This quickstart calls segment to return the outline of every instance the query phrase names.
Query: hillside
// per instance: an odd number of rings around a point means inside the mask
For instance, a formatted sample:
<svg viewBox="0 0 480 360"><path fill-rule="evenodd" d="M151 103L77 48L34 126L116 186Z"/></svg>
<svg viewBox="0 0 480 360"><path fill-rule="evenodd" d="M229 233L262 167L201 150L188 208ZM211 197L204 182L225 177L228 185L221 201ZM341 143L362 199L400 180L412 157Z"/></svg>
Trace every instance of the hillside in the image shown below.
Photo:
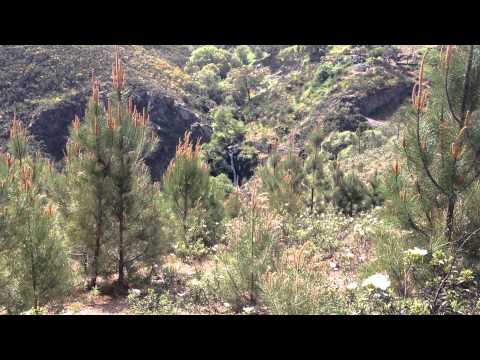
<svg viewBox="0 0 480 360"><path fill-rule="evenodd" d="M111 81L111 66L113 46L84 46L72 45L50 46L0 46L0 120L2 137L6 139L14 111L30 129L41 149L58 161L62 158L67 135L68 128L75 115L83 116L84 108L89 95L92 71L95 71L97 77L102 84L101 97L105 100L107 88ZM188 104L188 96L186 92L190 79L182 70L161 57L161 52L141 46L122 46L121 51L127 64L128 94L131 95L139 108L147 107L162 142L157 154L151 161L154 177L158 178L172 156L178 139L182 134L200 121L198 111Z"/></svg>
<svg viewBox="0 0 480 360"><path fill-rule="evenodd" d="M480 46L473 45L334 45L89 45L0 45L0 314L126 314L177 315L184 314L265 315L333 314L350 315L480 314L480 278Z"/></svg>
<svg viewBox="0 0 480 360"><path fill-rule="evenodd" d="M308 131L317 120L323 120L329 129L353 130L365 120L363 116L382 117L382 112L394 110L411 89L411 81L407 69L379 58L365 65L368 58L366 50L334 47L324 56L302 65L289 46L258 47L269 56L259 60L272 73L266 77L267 89L253 97L248 110L255 120L274 130L277 135L285 135L282 126L289 133L293 128ZM73 46L1 46L0 51L0 119L2 138L8 137L7 131L14 112L29 128L42 149L57 161L62 159L68 126L75 114L82 116L90 88L91 71L94 70L104 89L110 83L112 46ZM186 129L197 129L195 133L205 139L209 138L210 130L195 124L210 124L208 108L202 104L200 92L195 87L193 77L182 69L195 46L162 46L121 46L127 68L128 90L139 107L147 107L161 139L161 145L151 164L155 178L159 177L173 155L176 142ZM253 156L262 158L261 151L253 150ZM319 75L328 77L320 82ZM106 89L101 92L104 100Z"/></svg>

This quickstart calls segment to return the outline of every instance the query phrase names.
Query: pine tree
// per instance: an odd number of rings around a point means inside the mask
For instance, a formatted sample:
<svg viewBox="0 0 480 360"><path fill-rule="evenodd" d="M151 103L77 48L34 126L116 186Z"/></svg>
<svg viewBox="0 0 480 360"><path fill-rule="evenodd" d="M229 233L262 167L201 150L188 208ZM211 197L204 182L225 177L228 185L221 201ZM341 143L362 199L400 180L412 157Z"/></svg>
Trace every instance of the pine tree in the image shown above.
<svg viewBox="0 0 480 360"><path fill-rule="evenodd" d="M345 175L337 162L334 163L333 182L334 186L332 200L336 207L342 211L345 215L353 216L358 213L367 210L372 206L368 194L368 190L361 180L353 173Z"/></svg>
<svg viewBox="0 0 480 360"><path fill-rule="evenodd" d="M123 96L125 85L125 71L117 48L112 68L113 90L109 95L106 108L99 103L99 84L94 75L92 79L92 95L86 109L84 122L77 117L72 123L66 156L64 193L69 200L64 211L70 237L87 256L85 269L89 277L89 287L95 287L99 273L111 274L113 265L118 276L117 284L120 291L126 287L125 274L133 275L139 264L148 265L158 256L162 248L162 219L158 217L158 208L159 188L150 182L150 174L144 162L145 157L153 150L158 141L149 124L149 117L145 110L138 112L131 98L126 101Z"/></svg>
<svg viewBox="0 0 480 360"><path fill-rule="evenodd" d="M117 255L118 285L120 289L125 287L125 270L127 266L132 267L133 263L143 257L151 255L149 250L156 247L152 245L159 240L158 235L153 232L145 230L138 226L151 210L149 206L145 207L151 197L152 185L148 181L148 173L143 160L155 147L158 140L149 124L149 116L144 110L142 114L138 112L131 99L127 102L123 98L123 92L125 84L125 71L117 49L115 56L115 61L112 67L113 91L110 95L107 107L107 138L111 159L109 172L111 177L112 187L112 213L116 221Z"/></svg>
<svg viewBox="0 0 480 360"><path fill-rule="evenodd" d="M170 163L164 176L163 181L163 186L164 192L169 199L173 210L183 230L184 242L186 239L188 218L193 209L200 205L205 205L208 199L209 187L209 174L207 165L201 158L201 144L197 141L195 145L191 141L191 135L189 131L186 131L182 140L179 141L174 159Z"/></svg>
<svg viewBox="0 0 480 360"><path fill-rule="evenodd" d="M79 250L85 257L87 274L90 278L89 287L95 287L101 268L105 267L101 250L106 247L106 243L111 235L111 218L109 210L111 205L111 190L112 186L110 174L111 166L111 152L109 146L109 130L107 124L105 111L99 102L99 83L93 73L92 80L92 94L86 109L84 120L82 124L77 116L73 122L70 131L70 137L67 146L65 162L65 173L66 191L60 195L69 199L66 206L67 230L75 245L79 245Z"/></svg>
<svg viewBox="0 0 480 360"><path fill-rule="evenodd" d="M478 206L480 199L480 155L480 136L478 111L480 84L480 47L472 45L466 46L453 46L449 45L424 55L421 64L418 78L412 93L412 107L408 114L407 130L402 141L398 160L394 162L386 180L387 209L394 219L406 228L414 231L427 246L432 245L432 240L450 244L453 250L457 251L463 239L480 227ZM480 238L472 235L469 243L471 254L475 254Z"/></svg>
<svg viewBox="0 0 480 360"><path fill-rule="evenodd" d="M286 211L287 214L294 215L302 208L305 176L302 159L299 156L294 146L293 137L291 136L288 142L288 149L285 155L282 156L278 151L278 147L274 146L272 153L265 164L257 171L262 181L262 188L267 193L271 205L276 209L280 211Z"/></svg>
<svg viewBox="0 0 480 360"><path fill-rule="evenodd" d="M258 180L254 180L251 184L249 198L244 200L246 206L242 208L238 217L232 222L233 226L227 232L229 250L219 254L225 273L222 284L225 288L227 299L235 304L235 308L239 310L244 304L257 305L261 291L259 281L261 277L273 264L274 258L278 252L278 243L279 231L278 220L267 204L267 199L259 191Z"/></svg>
<svg viewBox="0 0 480 360"><path fill-rule="evenodd" d="M14 160L13 156L9 153L2 154L0 161L0 232L0 255L5 252L10 248L12 238L9 233L8 220L8 210L9 201L12 195L13 187L13 173L12 168Z"/></svg>
<svg viewBox="0 0 480 360"><path fill-rule="evenodd" d="M373 207L380 206L383 204L384 200L384 195L382 192L381 185L381 181L377 171L375 171L373 175L368 180L369 190L368 195L370 199L371 205Z"/></svg>
<svg viewBox="0 0 480 360"><path fill-rule="evenodd" d="M30 155L28 131L21 125L20 120L14 119L10 135L8 147L12 154L6 155L6 172L4 165L1 174L1 183L8 187L9 196L3 204L3 223L8 229L9 244L8 250L0 254L0 265L4 274L3 285L0 291L0 301L11 311L17 312L31 308L37 309L47 302L65 294L69 281L70 268L62 234L58 225L56 206L46 195L45 185L52 177L56 176L56 172L52 165L37 153Z"/></svg>
<svg viewBox="0 0 480 360"><path fill-rule="evenodd" d="M228 177L224 173L216 177L210 177L206 207L207 211L206 218L207 227L211 235L208 241L207 245L213 245L218 242L222 233L222 222L226 215L226 210L224 204L227 196L235 190L235 188Z"/></svg>
<svg viewBox="0 0 480 360"><path fill-rule="evenodd" d="M225 212L226 217L230 219L233 218L238 217L240 214L241 209L242 205L241 200L241 193L240 188L237 187L235 190L230 193L226 199L224 204Z"/></svg>
<svg viewBox="0 0 480 360"><path fill-rule="evenodd" d="M322 129L318 126L310 135L306 146L306 150L308 155L305 162L306 184L309 192L308 203L310 207L310 213L313 214L315 209L320 210L320 206L322 203L323 194L328 185L328 180L326 177L324 170L324 164L326 160L321 152L321 147L324 137Z"/></svg>

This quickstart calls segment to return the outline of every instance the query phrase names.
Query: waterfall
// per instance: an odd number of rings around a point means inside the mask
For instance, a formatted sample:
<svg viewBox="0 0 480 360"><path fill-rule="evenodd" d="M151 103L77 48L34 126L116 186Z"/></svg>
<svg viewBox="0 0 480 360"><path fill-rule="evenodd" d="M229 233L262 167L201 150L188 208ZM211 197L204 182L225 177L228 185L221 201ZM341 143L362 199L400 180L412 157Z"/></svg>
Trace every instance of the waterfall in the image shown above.
<svg viewBox="0 0 480 360"><path fill-rule="evenodd" d="M235 187L238 187L238 176L236 171L234 162L233 153L231 150L228 151L230 159L230 164L233 175L233 182Z"/></svg>

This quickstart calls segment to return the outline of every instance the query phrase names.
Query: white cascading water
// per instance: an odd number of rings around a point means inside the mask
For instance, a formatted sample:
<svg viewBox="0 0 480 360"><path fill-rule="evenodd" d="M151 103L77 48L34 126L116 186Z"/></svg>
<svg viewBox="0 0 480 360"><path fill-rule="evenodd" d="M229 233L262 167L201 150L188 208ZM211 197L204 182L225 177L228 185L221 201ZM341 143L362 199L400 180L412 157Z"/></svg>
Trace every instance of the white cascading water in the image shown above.
<svg viewBox="0 0 480 360"><path fill-rule="evenodd" d="M229 150L230 164L233 175L233 180L235 188L236 187L238 187L238 176L235 167L233 156L233 152Z"/></svg>

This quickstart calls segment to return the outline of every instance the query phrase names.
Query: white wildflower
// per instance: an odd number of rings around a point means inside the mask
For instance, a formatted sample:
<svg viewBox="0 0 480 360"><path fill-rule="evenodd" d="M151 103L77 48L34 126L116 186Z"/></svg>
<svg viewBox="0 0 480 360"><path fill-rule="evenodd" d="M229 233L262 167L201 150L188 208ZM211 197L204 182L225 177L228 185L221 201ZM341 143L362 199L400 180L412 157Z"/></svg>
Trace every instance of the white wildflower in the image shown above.
<svg viewBox="0 0 480 360"><path fill-rule="evenodd" d="M383 290L384 292L389 286L390 288L390 281L387 275L379 273L377 273L364 280L362 284L362 287L372 287Z"/></svg>
<svg viewBox="0 0 480 360"><path fill-rule="evenodd" d="M251 306L247 307L244 307L243 309L243 313L246 314L253 314L255 312L255 308Z"/></svg>
<svg viewBox="0 0 480 360"><path fill-rule="evenodd" d="M192 279L190 282L190 286L193 287L200 287L202 286L202 282L200 280L196 279Z"/></svg>
<svg viewBox="0 0 480 360"><path fill-rule="evenodd" d="M404 253L408 255L419 256L426 256L428 253L429 252L425 249L421 249L417 247L414 247L416 248L406 250Z"/></svg>
<svg viewBox="0 0 480 360"><path fill-rule="evenodd" d="M353 282L349 284L348 284L346 288L349 290L353 290L357 289L358 285L357 282Z"/></svg>
<svg viewBox="0 0 480 360"><path fill-rule="evenodd" d="M140 296L141 292L141 290L139 289L132 289L131 292L135 295Z"/></svg>
<svg viewBox="0 0 480 360"><path fill-rule="evenodd" d="M354 229L353 229L355 233L356 233L361 237L365 236L365 232L361 225L359 224L355 224Z"/></svg>

